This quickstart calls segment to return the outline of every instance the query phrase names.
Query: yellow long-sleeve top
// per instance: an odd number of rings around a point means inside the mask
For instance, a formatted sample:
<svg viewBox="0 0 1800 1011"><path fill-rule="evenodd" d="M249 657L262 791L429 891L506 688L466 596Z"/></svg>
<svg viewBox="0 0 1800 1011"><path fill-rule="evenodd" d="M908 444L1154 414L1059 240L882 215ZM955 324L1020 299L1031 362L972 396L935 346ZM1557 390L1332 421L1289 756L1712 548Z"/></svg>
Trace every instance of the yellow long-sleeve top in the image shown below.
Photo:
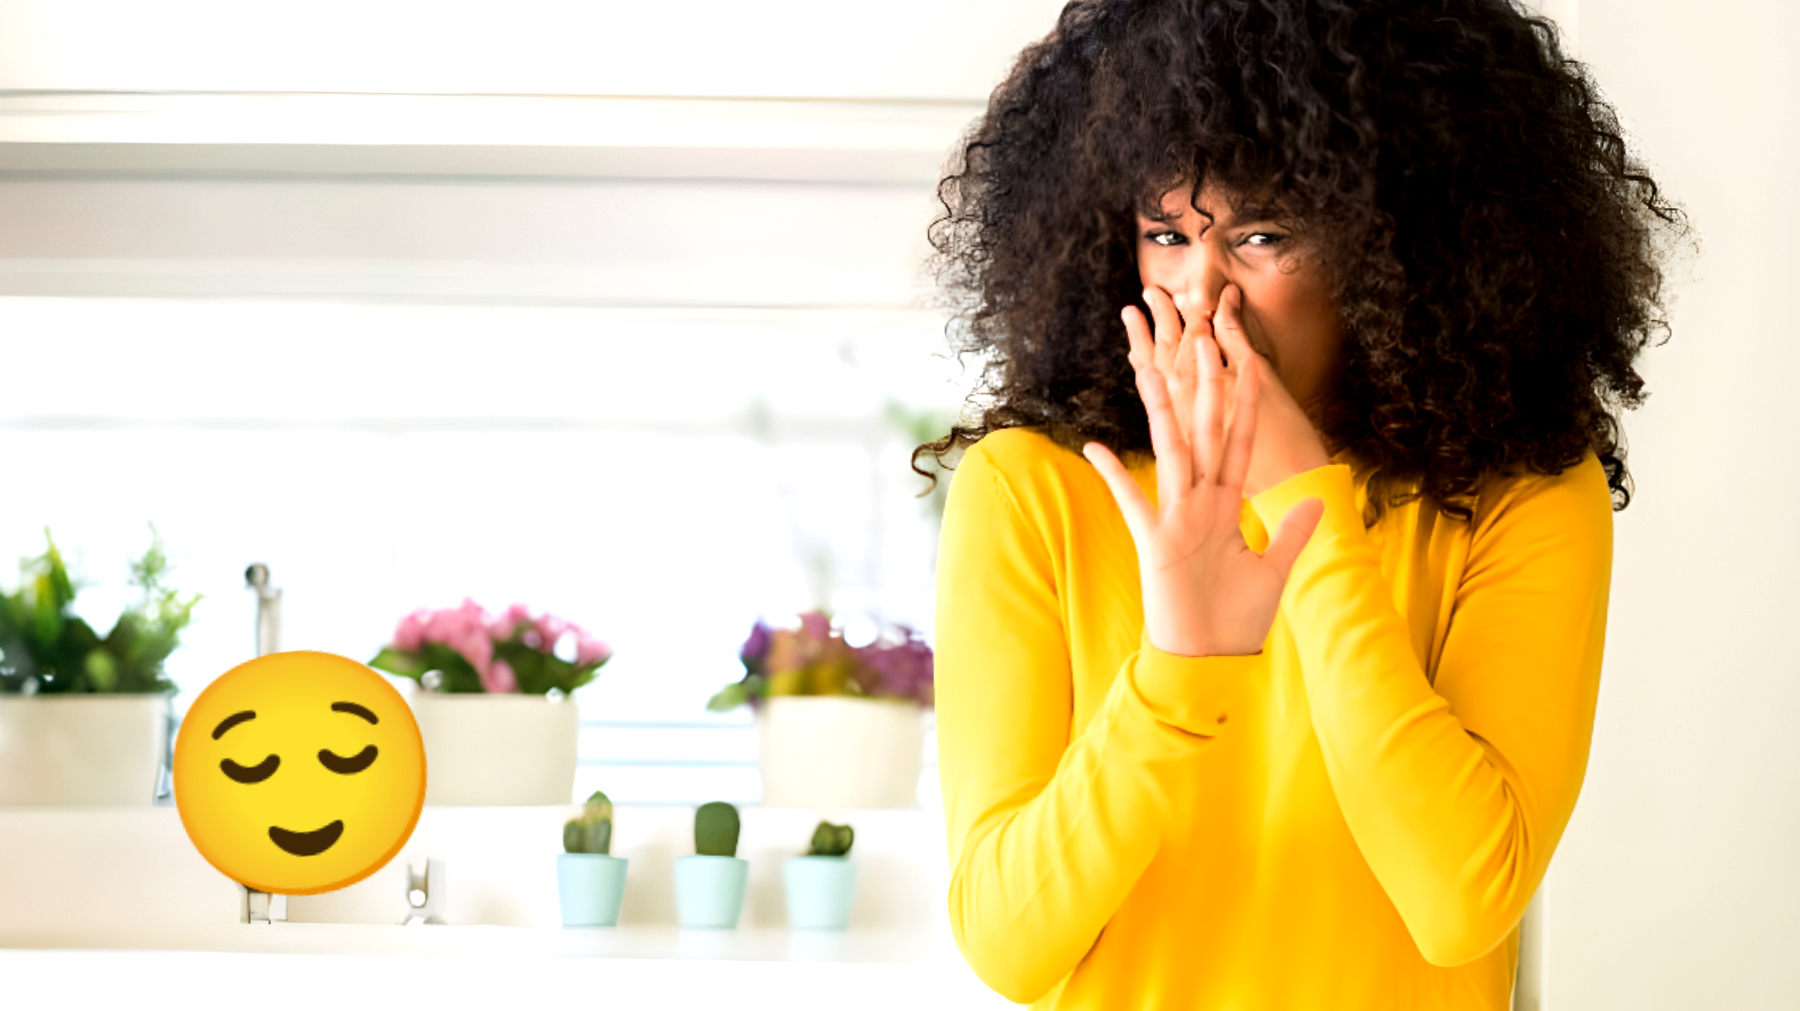
<svg viewBox="0 0 1800 1011"><path fill-rule="evenodd" d="M970 448L951 481L940 550L936 715L952 874L949 908L957 944L978 975L1004 996L1042 1008L1353 1009L1506 1009L1516 962L1516 928L1571 814L1584 773L1599 679L1611 561L1612 510L1603 471L1593 456L1555 478L1532 475L1490 482L1464 521L1415 500L1365 530L1357 482L1342 463L1300 474L1246 502L1241 528L1258 551L1292 505L1315 496L1326 504L1321 524L1293 569L1264 650L1252 657L1187 658L1162 653L1145 642L1135 549L1112 496L1087 461L1031 430L1001 430ZM1154 499L1153 463L1133 472Z"/></svg>

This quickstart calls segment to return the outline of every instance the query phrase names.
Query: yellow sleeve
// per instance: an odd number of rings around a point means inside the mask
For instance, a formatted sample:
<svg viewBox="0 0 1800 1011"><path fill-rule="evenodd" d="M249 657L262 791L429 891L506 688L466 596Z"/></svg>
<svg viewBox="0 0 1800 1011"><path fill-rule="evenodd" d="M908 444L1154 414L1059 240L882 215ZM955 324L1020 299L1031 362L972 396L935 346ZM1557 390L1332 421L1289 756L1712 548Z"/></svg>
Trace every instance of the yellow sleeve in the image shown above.
<svg viewBox="0 0 1800 1011"><path fill-rule="evenodd" d="M1282 604L1299 656L1315 729L1337 800L1358 846L1427 960L1441 966L1462 964L1486 953L1509 935L1538 885L1575 804L1585 770L1600 671L1611 563L1612 517L1603 471L1592 457L1558 476L1524 478L1476 507L1468 556L1432 681L1428 680L1381 570L1380 552L1360 521L1349 468L1336 465L1301 474L1259 496L1251 505L1271 530L1294 504L1315 496L1326 503L1325 517L1291 573Z"/></svg>
<svg viewBox="0 0 1800 1011"><path fill-rule="evenodd" d="M1163 843L1164 827L1191 807L1194 755L1224 731L1250 680L1261 676L1262 657L1186 659L1145 647L1126 661L1094 716L1072 736L1072 665L1058 590L1063 529L1073 520L1036 500L1025 510L983 441L958 466L948 497L940 550L936 657L937 729L951 868L949 911L956 943L975 972L999 993L1020 1003L1039 999L1075 968Z"/></svg>

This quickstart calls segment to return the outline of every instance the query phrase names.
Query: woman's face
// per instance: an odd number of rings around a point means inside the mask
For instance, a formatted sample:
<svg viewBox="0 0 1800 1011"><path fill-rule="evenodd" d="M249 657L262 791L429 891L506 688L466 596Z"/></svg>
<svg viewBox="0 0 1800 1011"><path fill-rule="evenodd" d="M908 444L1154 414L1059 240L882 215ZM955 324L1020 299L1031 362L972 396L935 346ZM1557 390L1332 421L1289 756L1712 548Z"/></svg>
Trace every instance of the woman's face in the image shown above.
<svg viewBox="0 0 1800 1011"><path fill-rule="evenodd" d="M1234 284L1241 290L1243 327L1253 348L1266 356L1294 399L1313 416L1337 373L1342 343L1342 325L1321 265L1300 236L1274 212L1247 204L1235 210L1222 192L1208 186L1191 205L1192 188L1184 185L1165 193L1160 203L1164 221L1137 216L1136 258L1142 284L1166 289L1186 320L1195 312L1211 316L1226 285Z"/></svg>

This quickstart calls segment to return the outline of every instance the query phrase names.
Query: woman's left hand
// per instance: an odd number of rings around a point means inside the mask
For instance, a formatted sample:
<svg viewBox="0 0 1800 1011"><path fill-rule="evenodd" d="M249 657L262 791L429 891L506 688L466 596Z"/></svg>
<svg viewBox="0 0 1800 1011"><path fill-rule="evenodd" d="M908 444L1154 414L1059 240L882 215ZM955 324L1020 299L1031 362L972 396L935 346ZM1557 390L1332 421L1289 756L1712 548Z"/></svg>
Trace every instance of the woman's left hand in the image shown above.
<svg viewBox="0 0 1800 1011"><path fill-rule="evenodd" d="M1165 653L1190 656L1247 655L1260 651L1276 613L1287 574L1322 516L1322 503L1311 499L1292 509L1261 556L1249 548L1239 528L1245 479L1257 441L1259 386L1263 373L1242 355L1255 355L1241 339L1229 362L1210 333L1193 333L1196 385L1192 403L1175 404L1152 349L1134 346L1132 357L1138 388L1147 409L1156 464L1159 503L1153 506L1116 456L1100 443L1087 443L1083 452L1103 477L1119 506L1136 545L1143 588L1145 631L1152 645ZM1191 424L1180 425L1177 411L1191 412ZM1132 327L1131 340L1137 345L1142 336Z"/></svg>
<svg viewBox="0 0 1800 1011"><path fill-rule="evenodd" d="M1253 456L1245 477L1245 493L1253 497L1293 476L1329 464L1331 459L1310 417L1279 378L1268 360L1254 350L1246 335L1242 317L1242 292L1234 283L1222 289L1210 329L1228 361L1227 373L1247 369L1257 373L1258 404L1257 433Z"/></svg>

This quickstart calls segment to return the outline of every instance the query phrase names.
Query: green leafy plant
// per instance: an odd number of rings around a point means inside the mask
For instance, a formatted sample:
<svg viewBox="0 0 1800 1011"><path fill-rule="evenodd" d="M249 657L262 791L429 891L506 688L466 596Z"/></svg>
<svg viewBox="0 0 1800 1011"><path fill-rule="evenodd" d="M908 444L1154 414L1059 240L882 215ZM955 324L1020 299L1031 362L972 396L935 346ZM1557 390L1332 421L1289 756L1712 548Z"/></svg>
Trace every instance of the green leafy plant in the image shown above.
<svg viewBox="0 0 1800 1011"><path fill-rule="evenodd" d="M740 820L738 811L733 805L723 802L710 802L700 806L696 812L695 821L695 850L698 855L735 857L740 833Z"/></svg>
<svg viewBox="0 0 1800 1011"><path fill-rule="evenodd" d="M141 590L141 601L121 614L104 638L70 609L81 588L70 575L60 551L46 528L47 552L21 563L21 585L15 594L0 593L0 693L165 693L177 689L164 675L164 663L179 644L179 633L188 625L199 595L182 596L163 582L170 568L160 536L152 525L152 543L144 555L132 562L131 584Z"/></svg>
<svg viewBox="0 0 1800 1011"><path fill-rule="evenodd" d="M847 824L837 825L822 820L815 829L807 856L843 857L849 853L854 841L854 829Z"/></svg>
<svg viewBox="0 0 1800 1011"><path fill-rule="evenodd" d="M573 854L609 854L611 837L613 808L609 798L602 791L595 791L584 804L583 812L578 816L566 822L563 829L563 844L566 852Z"/></svg>

